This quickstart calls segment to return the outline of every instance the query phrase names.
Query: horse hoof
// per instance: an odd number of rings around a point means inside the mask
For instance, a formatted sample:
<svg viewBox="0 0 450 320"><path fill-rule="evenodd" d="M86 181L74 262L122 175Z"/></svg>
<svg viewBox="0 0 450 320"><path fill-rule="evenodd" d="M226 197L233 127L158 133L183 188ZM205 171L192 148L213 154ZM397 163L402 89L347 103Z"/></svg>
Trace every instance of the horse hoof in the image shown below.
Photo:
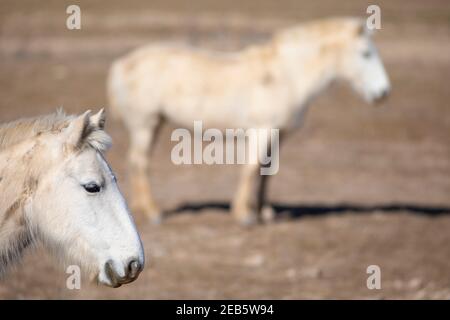
<svg viewBox="0 0 450 320"><path fill-rule="evenodd" d="M255 225L259 222L258 221L257 217L252 215L253 216L248 216L241 218L238 219L239 224L243 227L250 227Z"/></svg>
<svg viewBox="0 0 450 320"><path fill-rule="evenodd" d="M162 214L161 216L160 214L158 215L152 216L149 218L150 222L154 225L161 225L163 220Z"/></svg>
<svg viewBox="0 0 450 320"><path fill-rule="evenodd" d="M270 223L274 221L275 219L276 214L275 211L272 206L264 206L261 211L261 217L264 223Z"/></svg>

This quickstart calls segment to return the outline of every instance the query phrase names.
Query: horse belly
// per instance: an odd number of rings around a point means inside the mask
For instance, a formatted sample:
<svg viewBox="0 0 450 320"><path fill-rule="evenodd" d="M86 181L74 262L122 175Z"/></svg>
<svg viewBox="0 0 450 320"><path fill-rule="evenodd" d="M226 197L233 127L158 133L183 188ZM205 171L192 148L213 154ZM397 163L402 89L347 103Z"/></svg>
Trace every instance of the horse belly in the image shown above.
<svg viewBox="0 0 450 320"><path fill-rule="evenodd" d="M207 96L200 93L194 96L188 95L180 95L167 100L164 104L163 111L163 115L170 120L185 126L192 126L194 121L202 121L206 127L228 128L239 127L245 127L250 124L249 113L248 97L235 93L225 94L221 96Z"/></svg>

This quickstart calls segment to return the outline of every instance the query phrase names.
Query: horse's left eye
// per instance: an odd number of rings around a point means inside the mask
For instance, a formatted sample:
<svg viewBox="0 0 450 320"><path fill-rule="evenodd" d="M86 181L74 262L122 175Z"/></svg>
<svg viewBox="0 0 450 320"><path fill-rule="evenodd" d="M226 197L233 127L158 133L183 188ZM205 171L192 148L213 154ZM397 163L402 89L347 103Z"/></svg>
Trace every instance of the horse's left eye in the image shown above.
<svg viewBox="0 0 450 320"><path fill-rule="evenodd" d="M83 184L84 189L89 193L96 193L100 192L101 188L98 184L94 183L89 183L84 185Z"/></svg>
<svg viewBox="0 0 450 320"><path fill-rule="evenodd" d="M366 58L370 58L372 54L373 53L369 50L363 52L363 57Z"/></svg>

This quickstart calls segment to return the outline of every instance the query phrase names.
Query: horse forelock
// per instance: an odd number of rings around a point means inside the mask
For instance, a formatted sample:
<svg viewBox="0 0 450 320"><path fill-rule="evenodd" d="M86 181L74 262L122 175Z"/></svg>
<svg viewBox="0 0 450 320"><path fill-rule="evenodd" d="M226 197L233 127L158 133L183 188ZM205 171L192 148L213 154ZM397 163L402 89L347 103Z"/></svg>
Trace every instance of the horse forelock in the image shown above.
<svg viewBox="0 0 450 320"><path fill-rule="evenodd" d="M106 151L111 147L112 143L111 137L103 130L91 126L84 140L84 142L83 146L88 146L102 153Z"/></svg>

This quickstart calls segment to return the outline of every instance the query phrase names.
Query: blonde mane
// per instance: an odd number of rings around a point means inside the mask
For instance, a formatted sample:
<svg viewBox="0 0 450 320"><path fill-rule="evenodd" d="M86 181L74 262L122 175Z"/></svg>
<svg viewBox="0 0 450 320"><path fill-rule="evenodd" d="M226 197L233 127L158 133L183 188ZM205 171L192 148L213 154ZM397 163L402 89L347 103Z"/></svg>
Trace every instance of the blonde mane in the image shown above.
<svg viewBox="0 0 450 320"><path fill-rule="evenodd" d="M77 117L73 115L66 115L62 108L53 113L42 116L19 119L8 123L0 124L0 151L17 144L27 139L35 137L45 132L49 132L58 133L67 128L71 121ZM90 125L84 134L84 138L85 144L82 146L89 146L101 152L106 151L111 145L111 139L109 135L100 128Z"/></svg>
<svg viewBox="0 0 450 320"><path fill-rule="evenodd" d="M361 34L361 30L366 30L365 20L358 18L334 18L330 19L326 19L304 23L280 30L274 34L274 40L284 40L286 36L297 35L297 40L300 39L307 41L313 39L321 39L325 40L334 39L337 37L346 37Z"/></svg>

